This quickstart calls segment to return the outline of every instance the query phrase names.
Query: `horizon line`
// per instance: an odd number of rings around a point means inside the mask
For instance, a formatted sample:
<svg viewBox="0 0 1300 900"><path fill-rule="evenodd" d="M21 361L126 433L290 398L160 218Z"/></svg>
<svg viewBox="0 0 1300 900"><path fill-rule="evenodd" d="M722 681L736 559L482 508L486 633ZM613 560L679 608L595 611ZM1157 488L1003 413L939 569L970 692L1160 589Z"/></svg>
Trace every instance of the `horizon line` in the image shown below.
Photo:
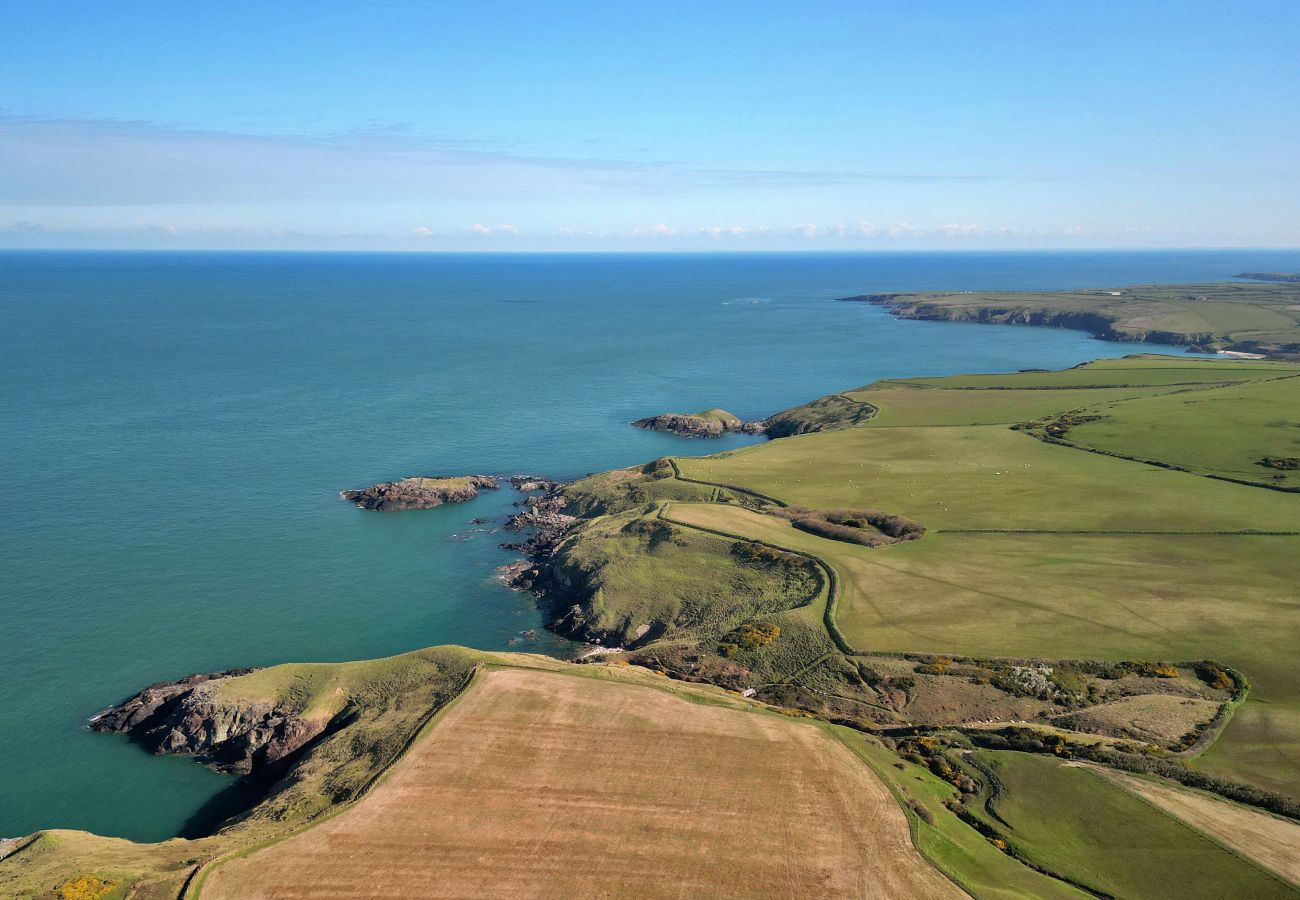
<svg viewBox="0 0 1300 900"><path fill-rule="evenodd" d="M1099 252L1132 253L1245 252L1300 252L1300 246L1250 245L1183 246L1099 246L1090 247L940 248L779 248L767 249L719 248L689 248L639 249L621 248L599 249L485 249L376 248L174 247L0 247L0 253L137 253L170 254L199 253L425 255L536 256L585 255L635 255L640 256L673 255L873 255L916 253L933 255L1043 253L1084 253Z"/></svg>

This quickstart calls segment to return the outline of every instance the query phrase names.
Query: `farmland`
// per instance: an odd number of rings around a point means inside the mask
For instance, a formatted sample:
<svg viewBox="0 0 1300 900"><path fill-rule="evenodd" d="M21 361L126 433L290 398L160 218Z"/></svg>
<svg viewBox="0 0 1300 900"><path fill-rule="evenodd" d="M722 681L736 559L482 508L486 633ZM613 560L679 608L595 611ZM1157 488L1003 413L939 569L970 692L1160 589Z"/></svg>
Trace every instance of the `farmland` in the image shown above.
<svg viewBox="0 0 1300 900"><path fill-rule="evenodd" d="M445 896L749 896L755 893L910 896L960 896L910 845L907 820L886 789L845 747L818 727L766 714L697 703L655 687L517 669L490 669L366 799L342 814L291 839L216 866L203 883L202 897L290 896L306 884L325 884L340 895Z"/></svg>
<svg viewBox="0 0 1300 900"><path fill-rule="evenodd" d="M794 532L776 519L732 507L674 504L674 517L804 550L826 560L840 574L843 592L836 621L855 649L1098 658L1215 656L1247 671L1256 688L1223 737L1199 763L1210 770L1292 793L1300 781L1294 749L1300 745L1300 707L1293 647L1300 572L1300 496L1204 477L1238 471L1260 445L1284 455L1295 430L1275 425L1300 406L1300 381L1286 364L1136 357L1095 363L1061 372L889 381L851 393L880 408L866 426L802 436L678 464L691 479L729 483L809 506L873 505L917 519L930 530L925 539L878 552ZM1103 417L1071 428L1067 440L1108 442L1107 449L1191 469L1182 471L1041 440L1003 425L971 424L1037 415L1060 392L1060 411L1079 410ZM1234 423L1222 441L1206 434L1217 422ZM891 411L902 411L908 425L890 424ZM1242 394L1267 398L1242 409Z"/></svg>
<svg viewBox="0 0 1300 900"><path fill-rule="evenodd" d="M1006 842L1032 861L1093 892L1117 897L1174 898L1200 896L1294 897L1294 892L1285 882L1107 782L1089 768L1064 765L1059 761L1020 753L978 753L976 758L998 788L978 814L1005 836Z"/></svg>

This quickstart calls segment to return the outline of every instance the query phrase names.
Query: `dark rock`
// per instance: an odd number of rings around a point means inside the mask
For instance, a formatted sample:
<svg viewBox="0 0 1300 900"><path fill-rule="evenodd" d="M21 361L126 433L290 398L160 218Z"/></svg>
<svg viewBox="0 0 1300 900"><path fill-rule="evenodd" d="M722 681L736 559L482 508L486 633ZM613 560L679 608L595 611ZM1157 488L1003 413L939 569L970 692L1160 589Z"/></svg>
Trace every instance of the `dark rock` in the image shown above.
<svg viewBox="0 0 1300 900"><path fill-rule="evenodd" d="M328 722L302 719L290 711L265 702L231 701L221 697L217 687L226 680L255 671L251 669L234 669L217 673L192 675L177 681L152 684L122 703L104 710L89 720L92 731L125 733L152 752L194 755L213 769L234 774L261 774L271 769L323 732Z"/></svg>
<svg viewBox="0 0 1300 900"><path fill-rule="evenodd" d="M467 501L476 497L480 489L499 489L498 481L494 477L479 475L450 477L411 477L392 482L382 483L360 490L349 490L339 493L342 498L363 508L381 511L432 508L446 503Z"/></svg>
<svg viewBox="0 0 1300 900"><path fill-rule="evenodd" d="M716 438L728 433L758 434L765 430L765 423L745 421L723 410L715 409L696 414L666 413L637 420L631 423L635 427L647 430L666 432L688 437Z"/></svg>

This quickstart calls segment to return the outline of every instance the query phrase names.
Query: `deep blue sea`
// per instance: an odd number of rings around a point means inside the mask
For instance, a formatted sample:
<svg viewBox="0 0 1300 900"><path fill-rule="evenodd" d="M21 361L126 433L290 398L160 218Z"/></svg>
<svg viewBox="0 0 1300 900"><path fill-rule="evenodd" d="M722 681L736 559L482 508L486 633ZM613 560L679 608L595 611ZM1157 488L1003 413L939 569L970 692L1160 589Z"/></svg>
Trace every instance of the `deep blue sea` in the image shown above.
<svg viewBox="0 0 1300 900"><path fill-rule="evenodd" d="M445 255L0 252L0 466L7 498L0 511L0 837L47 827L81 828L139 839L159 839L211 825L233 800L232 781L184 759L151 757L122 739L86 731L86 717L150 682L234 666L372 657L443 643L564 653L544 631L529 598L496 585L493 569L512 558L496 546L503 536L470 529L474 517L503 515L517 498L509 490L429 511L381 514L359 510L337 498L338 490L412 474L536 472L565 478L663 455L711 452L749 439L703 443L631 429L628 420L655 413L721 406L753 419L826 393L890 376L1055 367L1152 348L1104 343L1070 331L898 321L872 306L828 302L861 292L937 289L1054 289L1222 279L1242 270L1300 270L1300 252L1210 252L684 255Z"/></svg>

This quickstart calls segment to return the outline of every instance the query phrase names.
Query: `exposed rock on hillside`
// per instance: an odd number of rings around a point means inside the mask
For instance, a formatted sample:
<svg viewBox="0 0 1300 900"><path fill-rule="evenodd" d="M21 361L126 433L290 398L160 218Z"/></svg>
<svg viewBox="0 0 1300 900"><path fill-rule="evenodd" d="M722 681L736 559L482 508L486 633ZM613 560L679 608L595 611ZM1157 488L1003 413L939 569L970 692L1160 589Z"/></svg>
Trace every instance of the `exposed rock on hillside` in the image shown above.
<svg viewBox="0 0 1300 900"><path fill-rule="evenodd" d="M177 681L152 684L119 705L107 708L90 720L90 727L95 731L125 733L153 752L195 755L212 768L234 774L260 773L289 756L323 731L328 722L307 720L268 702L232 702L223 698L218 688L224 681L254 671L250 669L236 669L210 674L195 674Z"/></svg>
<svg viewBox="0 0 1300 900"><path fill-rule="evenodd" d="M690 437L715 438L727 433L738 433L755 434L762 433L765 429L765 423L745 421L723 409L712 409L703 412L690 414L674 413L666 413L637 420L631 423L635 427L647 430L667 432Z"/></svg>
<svg viewBox="0 0 1300 900"><path fill-rule="evenodd" d="M474 498L480 489L499 489L499 484L495 478L482 475L470 475L454 477L409 477L396 481L377 484L361 490L346 490L339 493L342 498L363 508L383 511L430 508L446 503L463 502Z"/></svg>

